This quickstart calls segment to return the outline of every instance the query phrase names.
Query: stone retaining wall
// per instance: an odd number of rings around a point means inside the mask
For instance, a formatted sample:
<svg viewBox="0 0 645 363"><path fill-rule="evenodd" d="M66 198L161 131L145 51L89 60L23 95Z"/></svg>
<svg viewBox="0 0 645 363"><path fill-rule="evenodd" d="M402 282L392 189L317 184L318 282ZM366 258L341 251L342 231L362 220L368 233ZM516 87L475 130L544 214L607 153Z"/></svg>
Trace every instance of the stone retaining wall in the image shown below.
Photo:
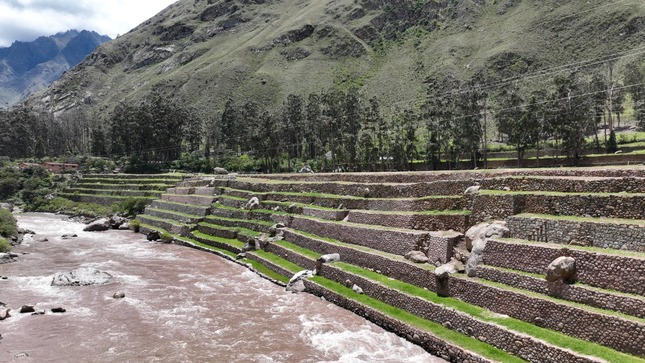
<svg viewBox="0 0 645 363"><path fill-rule="evenodd" d="M545 242L577 245L645 252L645 224L627 223L599 222L543 218L527 216L512 216L507 219L507 225L512 236L517 238Z"/></svg>
<svg viewBox="0 0 645 363"><path fill-rule="evenodd" d="M374 198L388 198L419 197L431 195L459 195L463 194L464 190L473 184L475 180L467 179L465 180L441 180L400 184L380 184L367 182L353 183L324 182L288 183L289 182L272 184L255 182L247 182L240 180L234 180L229 184L233 188L265 193L270 192L311 193L332 194L342 196L348 196Z"/></svg>
<svg viewBox="0 0 645 363"><path fill-rule="evenodd" d="M504 188L508 188L512 191L548 191L567 192L590 193L617 193L622 192L641 193L645 193L645 183L642 178L628 177L624 177L608 179L604 178L591 178L587 179L575 178L520 177L502 177L482 180L481 185L483 189L500 190Z"/></svg>
<svg viewBox="0 0 645 363"><path fill-rule="evenodd" d="M389 227L425 230L429 231L448 230L453 229L464 233L469 227L469 215L459 214L408 214L386 213L379 213L351 210L346 221L355 223L386 226Z"/></svg>
<svg viewBox="0 0 645 363"><path fill-rule="evenodd" d="M432 268L428 269L404 260L397 261L379 255L334 244L321 240L302 235L287 229L284 232L284 239L306 249L320 253L321 255L335 253L340 253L341 261L365 268L371 269L377 272L401 281L420 286L426 286L429 280Z"/></svg>
<svg viewBox="0 0 645 363"><path fill-rule="evenodd" d="M314 295L325 297L326 300L357 314L389 331L392 331L399 335L420 346L427 351L448 361L456 363L490 363L494 362L452 344L437 337L433 334L418 328L413 327L371 308L334 292L328 290L312 281L305 280L306 291Z"/></svg>
<svg viewBox="0 0 645 363"><path fill-rule="evenodd" d="M156 200L151 203L153 208L163 209L180 213L190 214L191 215L204 216L208 214L210 208L206 206L197 206L185 204L170 202L166 202L162 200Z"/></svg>
<svg viewBox="0 0 645 363"><path fill-rule="evenodd" d="M171 219L179 222L184 223L190 224L198 222L200 218L194 218L176 214L170 211L158 209L150 208L152 207L146 207L144 214L165 219Z"/></svg>
<svg viewBox="0 0 645 363"><path fill-rule="evenodd" d="M645 356L645 324L611 315L607 315L588 311L560 303L490 286L483 285L479 282L462 278L455 278L451 276L449 283L450 295L469 303L489 309L497 313L507 315L542 327L561 332L565 334L604 345L623 352L640 356Z"/></svg>
<svg viewBox="0 0 645 363"><path fill-rule="evenodd" d="M180 203L193 205L210 206L216 198L213 196L204 196L189 194L191 195L175 194L164 194L160 197L164 200L176 203Z"/></svg>
<svg viewBox="0 0 645 363"><path fill-rule="evenodd" d="M645 318L645 299L633 296L613 294L599 290L586 288L575 285L566 284L560 281L552 283L547 282L544 278L538 278L501 270L485 266L478 266L476 273L478 277L510 286L547 295L604 309L613 310L641 318Z"/></svg>
<svg viewBox="0 0 645 363"><path fill-rule="evenodd" d="M302 214L308 216L335 221L340 221L344 219L348 214L348 210L334 210L313 208L307 207L302 207Z"/></svg>
<svg viewBox="0 0 645 363"><path fill-rule="evenodd" d="M344 242L368 247L386 252L403 255L410 251L415 250L429 239L429 232L409 230L409 231L386 230L347 224L341 224L338 222L326 222L295 216L289 226L295 229L326 237L331 238Z"/></svg>
<svg viewBox="0 0 645 363"><path fill-rule="evenodd" d="M645 259L640 258L591 252L554 246L519 243L514 243L489 239L483 254L483 260L485 264L533 273L544 274L548 265L557 257L568 255L576 259L577 278L580 282L594 286L636 294L645 295Z"/></svg>
<svg viewBox="0 0 645 363"><path fill-rule="evenodd" d="M407 311L424 319L430 320L443 325L448 328L481 340L485 342L531 362L594 362L594 360L577 355L562 349L537 340L527 335L508 330L498 325L478 320L468 315L442 305L436 304L418 297L402 293L358 276L343 271L330 265L324 265L320 273L325 277L340 283L348 281L361 287L365 294L375 298L388 304Z"/></svg>

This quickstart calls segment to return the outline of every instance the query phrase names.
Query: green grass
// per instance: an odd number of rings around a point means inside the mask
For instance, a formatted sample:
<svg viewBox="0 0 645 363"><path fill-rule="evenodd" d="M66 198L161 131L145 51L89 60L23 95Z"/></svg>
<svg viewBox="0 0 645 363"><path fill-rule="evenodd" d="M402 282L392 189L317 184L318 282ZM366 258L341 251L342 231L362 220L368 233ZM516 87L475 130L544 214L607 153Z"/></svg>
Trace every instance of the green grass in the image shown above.
<svg viewBox="0 0 645 363"><path fill-rule="evenodd" d="M263 233L257 231L245 228L239 227L230 227L204 222L200 222L199 225L221 230L231 231L248 236L253 237L258 237Z"/></svg>
<svg viewBox="0 0 645 363"><path fill-rule="evenodd" d="M240 219L225 217L210 215L208 216L207 216L205 220L206 222L210 221L214 221L215 222L219 220L223 221L234 222L252 223L264 226L270 227L274 225L275 224L274 222L259 220L244 219Z"/></svg>
<svg viewBox="0 0 645 363"><path fill-rule="evenodd" d="M148 210L154 210L166 213L183 217L191 219L199 219L204 217L196 215L195 215L179 212L163 209L149 207Z"/></svg>
<svg viewBox="0 0 645 363"><path fill-rule="evenodd" d="M551 330L538 327L520 320L508 317L499 317L485 309L462 301L457 299L440 297L435 293L404 282L398 281L365 269L344 263L340 262L334 264L346 271L375 281L383 285L414 296L464 312L481 320L495 323L513 330L525 333L558 346L570 349L578 353L596 356L611 362L645 362L645 359L628 355L603 346L598 344L571 337Z"/></svg>
<svg viewBox="0 0 645 363"><path fill-rule="evenodd" d="M526 362L525 361L479 340L452 330L448 329L437 323L427 320L421 318L404 310L395 307L378 300L365 295L357 294L350 289L341 284L317 276L312 279L316 283L351 300L354 300L358 302L410 325L429 332L438 337L470 351L474 352L494 361L510 363Z"/></svg>

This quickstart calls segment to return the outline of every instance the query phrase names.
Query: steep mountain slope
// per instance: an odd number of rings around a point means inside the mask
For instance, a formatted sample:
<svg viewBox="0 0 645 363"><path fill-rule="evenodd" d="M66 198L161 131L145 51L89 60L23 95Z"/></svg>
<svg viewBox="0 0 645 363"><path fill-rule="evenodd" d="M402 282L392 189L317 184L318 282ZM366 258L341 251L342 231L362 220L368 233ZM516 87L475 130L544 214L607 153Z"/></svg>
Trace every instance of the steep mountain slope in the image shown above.
<svg viewBox="0 0 645 363"><path fill-rule="evenodd" d="M106 36L102 36L95 32L72 30L47 37L41 37L31 42L14 42L10 47L0 48L0 106L12 105L25 98L35 92L45 88L60 77L64 72L75 66L88 54L95 50L101 44L111 39Z"/></svg>
<svg viewBox="0 0 645 363"><path fill-rule="evenodd" d="M45 92L31 99L31 103L58 114L77 108L108 112L118 103L136 101L154 90L197 107L206 115L218 112L229 97L243 102L251 99L267 105L280 105L289 93L305 95L332 87L343 89L358 87L368 96L377 95L384 106L413 106L426 90L427 78L449 74L462 78L482 73L492 80L628 51L629 57L619 58L618 63L631 60L645 41L645 4L639 0L588 1L536 0L470 0L448 1L420 0L318 0L180 0L127 34L103 45Z"/></svg>

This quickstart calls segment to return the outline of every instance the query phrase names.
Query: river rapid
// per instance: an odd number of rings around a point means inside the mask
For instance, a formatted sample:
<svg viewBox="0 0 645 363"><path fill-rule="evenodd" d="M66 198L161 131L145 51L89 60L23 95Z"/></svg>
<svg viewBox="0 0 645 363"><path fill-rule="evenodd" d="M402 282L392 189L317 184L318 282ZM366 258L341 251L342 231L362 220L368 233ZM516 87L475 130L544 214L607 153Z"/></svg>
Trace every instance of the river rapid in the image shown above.
<svg viewBox="0 0 645 363"><path fill-rule="evenodd" d="M145 236L128 231L82 232L83 225L52 214L18 214L19 226L37 232L35 238L27 236L23 244L12 251L24 254L18 262L0 265L0 275L9 277L0 281L0 301L12 309L10 318L0 322L0 362L350 362L446 362L428 354L422 349L335 305L305 293L293 294L238 265L212 254L181 246L147 242ZM112 283L103 286L63 287L50 286L53 276L80 267L90 267L113 274ZM19 314L20 307L26 304L35 305L36 310L47 310L45 315ZM65 307L65 314L53 314L50 308ZM125 292L125 298L116 300L112 297L115 292ZM68 233L77 234L77 238L63 240L61 236ZM48 237L48 242L35 242L40 237Z"/></svg>

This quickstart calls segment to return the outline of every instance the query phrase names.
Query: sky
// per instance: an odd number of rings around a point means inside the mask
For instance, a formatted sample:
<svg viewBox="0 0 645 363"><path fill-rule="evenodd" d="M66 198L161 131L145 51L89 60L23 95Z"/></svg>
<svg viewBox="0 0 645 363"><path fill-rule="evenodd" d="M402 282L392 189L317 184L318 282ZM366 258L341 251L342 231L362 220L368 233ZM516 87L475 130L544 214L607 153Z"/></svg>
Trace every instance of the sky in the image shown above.
<svg viewBox="0 0 645 363"><path fill-rule="evenodd" d="M114 39L118 35L124 34L176 1L177 0L0 0L0 47L9 47L14 40L31 41L40 36L48 36L71 29L95 31L102 35L107 35Z"/></svg>

